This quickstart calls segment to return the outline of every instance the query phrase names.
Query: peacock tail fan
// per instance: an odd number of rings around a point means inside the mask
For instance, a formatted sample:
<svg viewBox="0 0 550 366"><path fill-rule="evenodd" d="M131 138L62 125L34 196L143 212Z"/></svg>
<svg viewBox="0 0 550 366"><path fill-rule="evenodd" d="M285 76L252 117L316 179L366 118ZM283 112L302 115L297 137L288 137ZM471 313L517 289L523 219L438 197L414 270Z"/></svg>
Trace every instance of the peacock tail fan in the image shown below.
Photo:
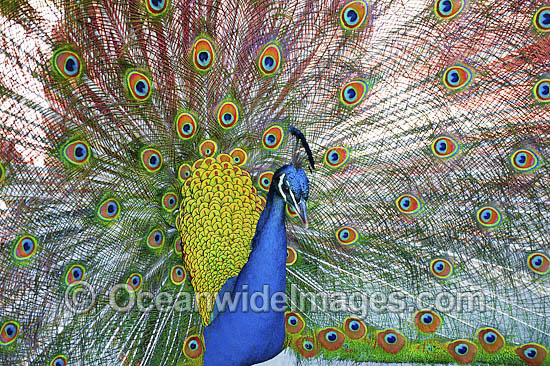
<svg viewBox="0 0 550 366"><path fill-rule="evenodd" d="M291 125L306 135L317 168L310 173L309 227L302 226L295 213L288 207L286 346L303 362L353 361L464 364L550 365L550 288L549 140L550 61L550 6L541 0L526 1L462 0L365 1L171 0L4 0L0 5L0 233L0 363L4 365L149 365L202 364L204 327L214 319L212 297L246 264L254 231L276 168L288 163L296 148Z"/></svg>

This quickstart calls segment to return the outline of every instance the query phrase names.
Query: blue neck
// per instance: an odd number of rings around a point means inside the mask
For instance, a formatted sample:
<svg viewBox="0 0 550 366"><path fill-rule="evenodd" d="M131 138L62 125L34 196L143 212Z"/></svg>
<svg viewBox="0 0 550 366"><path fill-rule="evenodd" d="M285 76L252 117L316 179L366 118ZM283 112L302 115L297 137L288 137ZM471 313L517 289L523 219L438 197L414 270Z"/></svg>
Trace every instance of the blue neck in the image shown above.
<svg viewBox="0 0 550 366"><path fill-rule="evenodd" d="M220 311L210 326L205 329L205 349L204 362L206 366L223 364L232 365L248 365L265 361L277 355L282 349L285 336L284 317L284 310L281 305L273 307L272 301L283 298L274 294L284 294L286 287L286 249L285 202L272 188L268 195L266 206L260 217L252 243L252 250L247 262L237 277L229 280L220 293L231 290L232 298L239 302L236 311ZM255 307L250 303L255 299Z"/></svg>

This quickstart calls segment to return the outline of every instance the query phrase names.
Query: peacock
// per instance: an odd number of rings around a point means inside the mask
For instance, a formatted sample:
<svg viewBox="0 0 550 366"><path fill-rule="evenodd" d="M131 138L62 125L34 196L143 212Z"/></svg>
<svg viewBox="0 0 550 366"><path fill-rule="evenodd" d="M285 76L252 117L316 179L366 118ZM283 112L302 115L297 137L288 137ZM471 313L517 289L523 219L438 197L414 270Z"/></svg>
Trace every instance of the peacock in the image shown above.
<svg viewBox="0 0 550 366"><path fill-rule="evenodd" d="M254 365L287 351L298 364L411 364L550 365L550 148L550 3L539 0L1 0L0 11L0 365L122 365L126 366L215 365Z"/></svg>

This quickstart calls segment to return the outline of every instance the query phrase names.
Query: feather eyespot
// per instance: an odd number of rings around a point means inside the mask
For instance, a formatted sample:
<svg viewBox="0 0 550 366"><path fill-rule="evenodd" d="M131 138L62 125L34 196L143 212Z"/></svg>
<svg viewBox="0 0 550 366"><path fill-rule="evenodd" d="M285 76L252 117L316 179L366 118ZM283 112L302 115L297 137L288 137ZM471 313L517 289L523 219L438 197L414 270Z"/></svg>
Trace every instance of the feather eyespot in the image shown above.
<svg viewBox="0 0 550 366"><path fill-rule="evenodd" d="M539 81L538 81L533 88L533 93L535 97L539 102L546 103L550 102L550 79L543 79ZM550 15L550 11L549 9L549 13Z"/></svg>
<svg viewBox="0 0 550 366"><path fill-rule="evenodd" d="M310 337L302 337L298 339L297 339L295 343L296 347L298 351L303 357L307 359L311 358L315 356L319 353L319 349L316 343L314 338Z"/></svg>
<svg viewBox="0 0 550 366"><path fill-rule="evenodd" d="M362 0L355 0L347 3L342 9L340 13L340 19L341 25L344 29L349 30L355 30L362 26L369 17L369 7L367 2Z"/></svg>
<svg viewBox="0 0 550 366"><path fill-rule="evenodd" d="M163 195L162 200L162 208L168 212L172 212L176 209L178 202L178 197L175 193L171 192L168 192Z"/></svg>
<svg viewBox="0 0 550 366"><path fill-rule="evenodd" d="M216 142L212 140L206 140L200 144L199 150L202 157L206 158L214 156L217 152L218 147Z"/></svg>
<svg viewBox="0 0 550 366"><path fill-rule="evenodd" d="M16 241L13 247L13 256L16 261L25 261L29 260L32 256L36 254L37 246L37 240L34 236L30 235L23 235Z"/></svg>
<svg viewBox="0 0 550 366"><path fill-rule="evenodd" d="M155 16L157 16L161 15L166 11L168 4L168 0L145 0L146 2L147 11L151 14Z"/></svg>
<svg viewBox="0 0 550 366"><path fill-rule="evenodd" d="M152 173L156 172L160 170L163 162L161 153L157 149L151 148L146 148L141 151L141 162L142 166L147 170L145 171Z"/></svg>
<svg viewBox="0 0 550 366"><path fill-rule="evenodd" d="M175 118L175 128L180 139L185 140L192 139L195 134L197 124L196 119L191 113L185 112L180 112Z"/></svg>
<svg viewBox="0 0 550 366"><path fill-rule="evenodd" d="M550 258L544 254L540 253L534 253L529 256L527 260L529 268L534 272L540 275L544 275L550 273Z"/></svg>
<svg viewBox="0 0 550 366"><path fill-rule="evenodd" d="M106 221L110 221L114 220L119 217L120 211L120 205L118 201L112 198L110 198L100 203L96 213L96 216L102 220Z"/></svg>
<svg viewBox="0 0 550 366"><path fill-rule="evenodd" d="M550 30L550 6L545 6L538 9L533 18L533 23L535 27L538 31L545 32L549 32Z"/></svg>
<svg viewBox="0 0 550 366"><path fill-rule="evenodd" d="M212 44L208 39L204 38L200 38L195 41L193 46L192 57L193 63L196 69L202 72L209 71L212 67L215 60L215 55L214 48Z"/></svg>
<svg viewBox="0 0 550 366"><path fill-rule="evenodd" d="M230 101L226 101L219 104L216 114L218 122L223 129L229 129L233 128L239 119L239 110L236 104Z"/></svg>
<svg viewBox="0 0 550 366"><path fill-rule="evenodd" d="M527 149L519 149L512 154L510 158L511 163L514 169L522 172L526 172L534 170L538 167L539 163L539 156L535 151Z"/></svg>
<svg viewBox="0 0 550 366"><path fill-rule="evenodd" d="M72 286L77 285L82 282L85 276L86 271L84 267L85 266L83 266L79 264L75 264L75 265L70 266L65 275L65 282L67 286Z"/></svg>
<svg viewBox="0 0 550 366"><path fill-rule="evenodd" d="M171 275L171 282L176 285L180 285L185 282L186 276L186 272L183 266L179 265L176 265L172 267L170 275Z"/></svg>
<svg viewBox="0 0 550 366"><path fill-rule="evenodd" d="M231 156L233 164L237 165L238 166L243 166L247 161L247 156L246 152L242 149L238 148L234 148L229 154Z"/></svg>
<svg viewBox="0 0 550 366"><path fill-rule="evenodd" d="M475 358L477 351L477 347L472 343L466 340L458 340L448 344L448 351L451 356L459 363L464 364L469 364L473 362Z"/></svg>
<svg viewBox="0 0 550 366"><path fill-rule="evenodd" d="M191 177L191 166L187 164L183 164L179 167L178 172L178 177L179 181L183 183L185 181L189 178Z"/></svg>
<svg viewBox="0 0 550 366"><path fill-rule="evenodd" d="M287 247L286 265L289 266L293 265L297 260L297 253L295 249L291 247Z"/></svg>
<svg viewBox="0 0 550 366"><path fill-rule="evenodd" d="M434 10L436 14L440 19L447 20L454 18L462 12L466 5L466 0L437 0L435 3Z"/></svg>
<svg viewBox="0 0 550 366"><path fill-rule="evenodd" d="M350 246L356 243L359 239L359 234L357 230L353 228L348 226L343 226L345 227L342 227L336 231L336 238L339 243L340 244L344 246Z"/></svg>
<svg viewBox="0 0 550 366"><path fill-rule="evenodd" d="M338 168L342 166L347 163L350 157L350 152L348 148L342 147L334 147L327 150L324 157L324 161L327 166L331 168Z"/></svg>
<svg viewBox="0 0 550 366"><path fill-rule="evenodd" d="M526 344L522 346L515 349L516 354L526 363L531 366L538 366L542 365L547 355L547 350L543 346L533 343L529 343L531 344Z"/></svg>
<svg viewBox="0 0 550 366"><path fill-rule="evenodd" d="M275 125L268 128L264 133L262 139L262 144L263 148L270 150L277 150L283 142L284 136L284 131L282 127L278 125Z"/></svg>
<svg viewBox="0 0 550 366"><path fill-rule="evenodd" d="M430 268L432 274L438 278L445 279L449 278L453 273L453 267L451 263L445 259L439 258L440 259L435 259L431 261Z"/></svg>
<svg viewBox="0 0 550 366"><path fill-rule="evenodd" d="M5 346L9 345L14 342L17 338L19 334L20 326L18 322L14 321L6 321L2 326L0 330L0 346Z"/></svg>
<svg viewBox="0 0 550 366"><path fill-rule="evenodd" d="M465 88L471 81L473 77L473 73L467 66L463 65L454 65L445 70L443 77L443 82L446 87L451 90L457 90Z"/></svg>
<svg viewBox="0 0 550 366"><path fill-rule="evenodd" d="M79 56L74 52L66 50L59 50L54 52L52 60L54 70L60 75L67 79L76 78L80 76L82 67L82 64Z"/></svg>
<svg viewBox="0 0 550 366"><path fill-rule="evenodd" d="M271 183L273 178L274 172L272 171L268 171L261 173L259 177L258 178L258 183L260 188L265 191L269 191Z"/></svg>
<svg viewBox="0 0 550 366"><path fill-rule="evenodd" d="M395 202L398 210L402 213L408 215L413 215L418 213L423 207L422 202L418 198L411 194L405 194L397 198Z"/></svg>
<svg viewBox="0 0 550 366"><path fill-rule="evenodd" d="M287 312L285 315L285 330L287 334L297 334L301 332L304 328L305 327L305 323L303 319L300 314L293 312Z"/></svg>
<svg viewBox="0 0 550 366"><path fill-rule="evenodd" d="M345 339L344 334L339 330L335 328L326 328L318 331L318 340L322 347L330 351L335 351L341 347Z"/></svg>
<svg viewBox="0 0 550 366"><path fill-rule="evenodd" d="M128 278L126 282L126 286L128 291L131 292L136 292L141 288L143 279L142 275L138 273L132 273Z"/></svg>
<svg viewBox="0 0 550 366"><path fill-rule="evenodd" d="M502 221L502 215L499 210L494 207L490 206L485 206L478 210L476 215L478 223L483 227L488 228L495 228L501 225Z"/></svg>
<svg viewBox="0 0 550 366"><path fill-rule="evenodd" d="M152 230L148 233L147 240L147 244L149 248L154 249L159 249L163 247L165 241L165 237L163 232L160 228L156 228Z"/></svg>
<svg viewBox="0 0 550 366"><path fill-rule="evenodd" d="M190 359L195 359L201 356L203 352L203 346L201 338L197 336L192 335L194 336L190 336L185 340L184 344L184 348L183 350L185 356Z"/></svg>
<svg viewBox="0 0 550 366"><path fill-rule="evenodd" d="M357 105L362 102L368 91L369 87L366 81L362 80L353 80L345 85L342 89L340 95L340 101L345 105L349 107L353 107Z"/></svg>
<svg viewBox="0 0 550 366"><path fill-rule="evenodd" d="M393 329L389 329L378 333L378 343L382 348L385 352L389 353L394 354L398 353L405 345L406 341L403 335Z"/></svg>
<svg viewBox="0 0 550 366"><path fill-rule="evenodd" d="M278 43L274 42L271 42L266 45L263 48L258 59L258 66L261 73L265 76L271 76L275 74L279 69L281 65L282 59L282 52L280 47Z"/></svg>
<svg viewBox="0 0 550 366"><path fill-rule="evenodd" d="M80 165L84 164L89 161L90 155L90 147L85 141L80 140L74 141L69 143L64 146L62 150L64 159L70 163L76 165Z"/></svg>
<svg viewBox="0 0 550 366"><path fill-rule="evenodd" d="M144 101L150 98L151 94L151 82L149 78L142 72L134 70L131 70L125 73L125 79L126 85L130 94L131 98L137 101Z"/></svg>
<svg viewBox="0 0 550 366"><path fill-rule="evenodd" d="M367 329L364 323L360 319L352 317L349 317L344 320L344 324L343 329L346 336L353 340L357 340L363 338L366 333Z"/></svg>
<svg viewBox="0 0 550 366"><path fill-rule="evenodd" d="M50 366L67 366L68 360L66 356L64 355L58 355L51 361Z"/></svg>
<svg viewBox="0 0 550 366"><path fill-rule="evenodd" d="M504 346L505 342L503 336L496 330L492 328L483 328L478 330L477 334L477 338L481 345L484 350L489 353L493 354L499 351Z"/></svg>
<svg viewBox="0 0 550 366"><path fill-rule="evenodd" d="M442 136L437 138L432 142L431 147L433 153L436 157L444 159L450 158L454 156L459 152L460 148L460 144L456 140L451 137L447 136Z"/></svg>
<svg viewBox="0 0 550 366"><path fill-rule="evenodd" d="M174 251L180 258L183 252L182 245L182 241L180 237L178 236L174 241Z"/></svg>
<svg viewBox="0 0 550 366"><path fill-rule="evenodd" d="M429 310L421 310L416 313L414 318L416 327L421 333L430 334L435 333L439 328L441 324L441 320L440 316L433 311Z"/></svg>

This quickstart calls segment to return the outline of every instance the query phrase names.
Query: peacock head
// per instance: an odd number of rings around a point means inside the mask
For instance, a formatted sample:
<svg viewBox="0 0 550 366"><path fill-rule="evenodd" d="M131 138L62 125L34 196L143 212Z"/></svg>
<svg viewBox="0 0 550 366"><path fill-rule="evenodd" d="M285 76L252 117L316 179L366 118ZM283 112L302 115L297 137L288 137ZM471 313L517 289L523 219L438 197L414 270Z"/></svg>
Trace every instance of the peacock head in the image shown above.
<svg viewBox="0 0 550 366"><path fill-rule="evenodd" d="M308 227L307 210L307 203L309 192L309 183L305 172L302 168L289 164L283 166L276 171L273 177L272 186L275 191L284 201L288 205L297 213L305 227Z"/></svg>

